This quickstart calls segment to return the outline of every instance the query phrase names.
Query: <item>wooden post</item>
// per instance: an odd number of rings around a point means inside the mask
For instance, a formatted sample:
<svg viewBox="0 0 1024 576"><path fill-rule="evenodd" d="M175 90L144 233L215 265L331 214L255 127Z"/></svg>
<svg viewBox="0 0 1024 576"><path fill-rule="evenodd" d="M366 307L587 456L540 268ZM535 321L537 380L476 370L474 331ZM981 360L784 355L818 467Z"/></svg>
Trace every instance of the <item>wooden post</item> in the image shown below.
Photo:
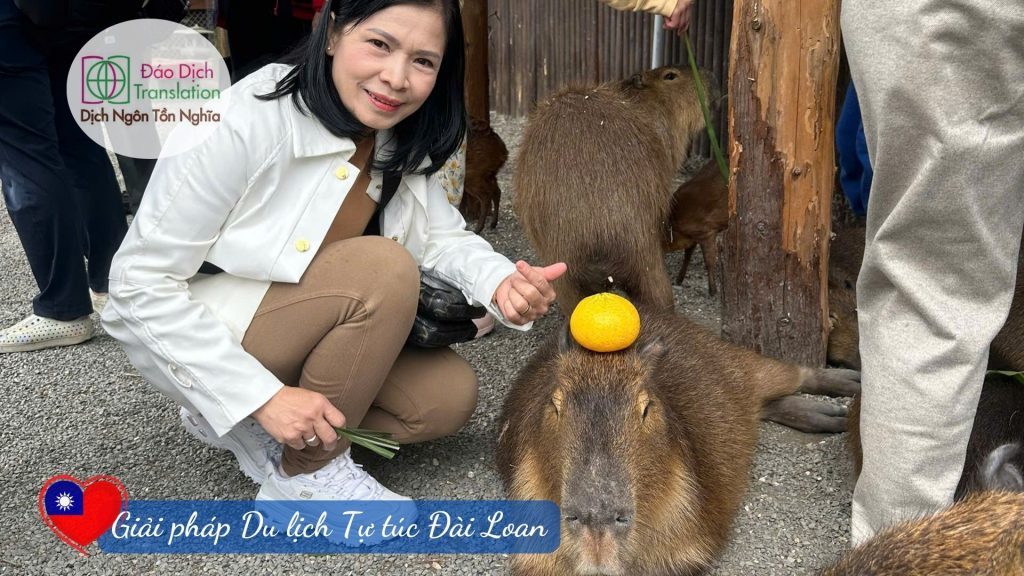
<svg viewBox="0 0 1024 576"><path fill-rule="evenodd" d="M835 93L839 44L839 0L736 0L733 18L729 88L730 109L729 122L731 168L730 225L724 239L722 334L727 340L770 356L818 367L824 363L827 340L827 254L834 172Z"/></svg>
<svg viewBox="0 0 1024 576"><path fill-rule="evenodd" d="M465 85L467 110L470 117L483 122L485 126L489 126L489 113L490 109L489 96L488 52L488 29L487 0L464 0L462 16L465 37L466 65Z"/></svg>

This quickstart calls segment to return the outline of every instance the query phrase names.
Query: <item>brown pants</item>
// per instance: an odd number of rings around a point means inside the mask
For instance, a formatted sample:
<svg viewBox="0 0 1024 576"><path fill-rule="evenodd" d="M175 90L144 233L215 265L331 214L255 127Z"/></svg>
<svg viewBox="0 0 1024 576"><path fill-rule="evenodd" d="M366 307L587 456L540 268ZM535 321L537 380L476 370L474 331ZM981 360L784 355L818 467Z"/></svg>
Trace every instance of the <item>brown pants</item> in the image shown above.
<svg viewBox="0 0 1024 576"><path fill-rule="evenodd" d="M391 433L401 444L424 441L455 433L469 420L477 401L477 379L470 365L450 349L428 350L404 346L415 316L419 284L417 264L402 246L386 238L367 236L336 242L321 249L298 284L275 283L270 287L242 341L243 347L286 385L297 386L324 394L346 417L347 427L362 427ZM285 446L282 464L285 474L308 473L319 469L349 446L341 441L333 451L325 451L321 445L300 450Z"/></svg>

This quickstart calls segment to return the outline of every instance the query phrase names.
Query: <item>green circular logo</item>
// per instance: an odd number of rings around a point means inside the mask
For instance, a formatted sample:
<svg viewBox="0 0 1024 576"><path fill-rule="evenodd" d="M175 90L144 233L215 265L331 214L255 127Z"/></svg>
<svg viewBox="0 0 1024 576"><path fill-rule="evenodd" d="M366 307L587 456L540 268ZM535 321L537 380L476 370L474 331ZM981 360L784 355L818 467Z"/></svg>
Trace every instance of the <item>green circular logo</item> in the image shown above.
<svg viewBox="0 0 1024 576"><path fill-rule="evenodd" d="M98 100L108 102L119 99L127 89L127 70L120 63L107 59L93 63L87 70L85 85L89 94Z"/></svg>

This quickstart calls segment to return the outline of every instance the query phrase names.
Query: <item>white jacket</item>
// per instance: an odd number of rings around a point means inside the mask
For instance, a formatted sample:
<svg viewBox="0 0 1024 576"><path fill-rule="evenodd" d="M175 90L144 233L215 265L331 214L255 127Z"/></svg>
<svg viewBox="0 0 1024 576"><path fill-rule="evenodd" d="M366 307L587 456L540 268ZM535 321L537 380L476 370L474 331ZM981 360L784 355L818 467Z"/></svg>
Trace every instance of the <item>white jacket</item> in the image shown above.
<svg viewBox="0 0 1024 576"><path fill-rule="evenodd" d="M158 161L143 202L113 262L110 273L109 302L101 316L105 331L121 342L129 358L146 380L177 402L203 414L221 435L270 399L283 384L242 348L241 340L271 282L298 282L318 249L359 171L349 161L355 150L354 141L333 136L315 119L300 112L289 97L264 102L253 96L268 93L290 68L276 63L259 70L225 92L230 97L219 127L198 148ZM383 214L381 234L403 244L419 264L461 288L468 299L485 306L507 326L491 299L499 283L515 270L513 263L493 250L485 240L470 232L434 177L406 176ZM213 276L196 276L205 259L226 272ZM380 197L381 174L375 174L367 191ZM387 143L389 133L378 134L378 151Z"/></svg>

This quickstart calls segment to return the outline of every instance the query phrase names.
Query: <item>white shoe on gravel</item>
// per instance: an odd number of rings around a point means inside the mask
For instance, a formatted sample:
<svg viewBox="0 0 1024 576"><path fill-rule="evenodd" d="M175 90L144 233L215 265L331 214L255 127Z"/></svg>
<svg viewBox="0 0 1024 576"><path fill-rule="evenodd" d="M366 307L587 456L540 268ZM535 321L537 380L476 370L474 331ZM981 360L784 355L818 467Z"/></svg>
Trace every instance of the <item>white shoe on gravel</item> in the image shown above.
<svg viewBox="0 0 1024 576"><path fill-rule="evenodd" d="M209 422L201 415L192 413L183 406L180 411L180 418L187 432L204 443L215 448L232 451L243 473L257 484L263 484L281 459L282 446L252 418L247 418L241 421L225 435L218 437Z"/></svg>
<svg viewBox="0 0 1024 576"><path fill-rule="evenodd" d="M379 483L352 460L350 448L317 471L287 477L276 466L257 494L256 500L377 500L412 501L408 497L396 494Z"/></svg>
<svg viewBox="0 0 1024 576"><path fill-rule="evenodd" d="M31 314L20 322L0 332L0 353L24 352L56 347L76 345L87 341L93 337L95 332L95 326L88 315L71 321L62 321L38 316Z"/></svg>
<svg viewBox="0 0 1024 576"><path fill-rule="evenodd" d="M360 524L381 526L386 519L397 524L416 520L417 508L412 499L395 493L383 486L351 459L350 448L316 472L286 476L275 466L256 496L256 509L265 520L276 526L292 525L298 517L313 521L322 515L330 534L323 534L330 542L354 547L376 545L395 536L384 536L378 531L364 536L348 530L347 525L350 521L338 507L330 502L346 502L346 510L354 506L359 512Z"/></svg>

